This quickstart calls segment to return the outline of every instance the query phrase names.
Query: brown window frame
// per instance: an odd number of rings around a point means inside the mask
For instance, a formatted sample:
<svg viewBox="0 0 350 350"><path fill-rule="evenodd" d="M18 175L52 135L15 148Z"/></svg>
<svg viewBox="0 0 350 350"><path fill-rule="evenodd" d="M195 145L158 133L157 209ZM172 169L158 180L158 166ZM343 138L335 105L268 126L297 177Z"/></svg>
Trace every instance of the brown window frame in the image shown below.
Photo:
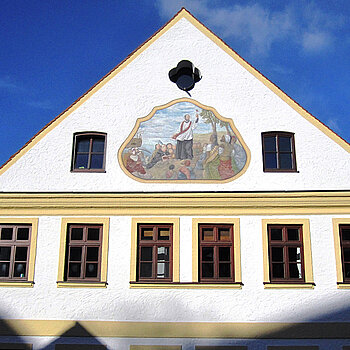
<svg viewBox="0 0 350 350"><path fill-rule="evenodd" d="M155 224L141 223L138 224L137 233L138 237L137 238L138 243L137 248L137 282L166 283L173 282L173 224L165 224L167 223ZM169 247L169 277L165 278L157 277L158 252L157 248L162 246ZM142 247L152 247L152 278L145 277L141 277L141 263L144 262L149 263L149 260L141 261L141 251ZM158 233L160 228L169 228L169 240L158 240ZM142 240L141 233L143 228L150 229L152 228L153 232L152 240Z"/></svg>
<svg viewBox="0 0 350 350"><path fill-rule="evenodd" d="M100 132L81 132L73 134L73 149L71 169L72 172L105 172L106 152L107 134ZM91 159L92 155L97 154L102 154L102 152L93 152L92 150L93 140L98 138L102 139L102 137L104 141L103 158L103 163L101 168L91 168ZM87 168L79 169L81 168L75 168L76 158L78 154L88 154L88 164ZM78 152L77 147L79 139L85 139L89 139L89 152Z"/></svg>
<svg viewBox="0 0 350 350"><path fill-rule="evenodd" d="M340 224L339 227L339 238L341 250L341 258L343 277L343 282L346 283L350 283L350 277L346 277L346 273L345 264L346 264L344 257L345 259L344 249L350 249L350 240L343 240L343 230L345 229L350 230L350 225L348 224ZM350 262L346 263L349 264L350 266Z"/></svg>
<svg viewBox="0 0 350 350"><path fill-rule="evenodd" d="M295 142L294 133L288 132L277 131L273 132L271 131L269 132L264 132L261 134L262 140L262 145L263 167L263 172L297 172L296 157ZM280 168L280 154L285 154L287 153L291 154L292 160L292 167L287 169ZM284 151L280 151L279 141L279 137L289 137L291 144L291 152ZM267 153L276 153L277 168L267 168L266 165L266 157L265 157ZM270 151L265 151L265 137L275 137L276 141L276 152Z"/></svg>
<svg viewBox="0 0 350 350"><path fill-rule="evenodd" d="M0 277L0 282L10 281L11 282L15 282L28 281L29 262L30 254L30 249L32 233L32 225L28 224L0 224L0 238L1 236L3 228L12 228L12 240L4 240L0 239L0 247L10 247L10 260L0 260L0 263L5 263L9 262L9 276L4 276ZM14 267L16 262L19 263L26 263L25 276L23 277L18 277L14 276ZM16 256L16 248L27 247L27 255L26 260L15 260ZM17 240L17 234L19 228L28 228L28 240Z"/></svg>
<svg viewBox="0 0 350 350"><path fill-rule="evenodd" d="M202 224L198 224L198 230L199 238L198 236L199 248L199 275L198 277L199 283L230 283L235 282L234 250L234 228L232 224L216 224L204 223ZM230 263L230 267L231 277L219 277L219 247L230 247L231 251L230 256L230 261L221 261L225 263ZM213 260L206 262L214 264L214 277L211 278L207 277L203 277L202 264L203 266L202 247L213 247ZM230 233L230 241L219 241L219 229L221 228L229 229ZM204 240L202 232L205 228L213 229L214 235L214 240Z"/></svg>
<svg viewBox="0 0 350 350"><path fill-rule="evenodd" d="M103 229L103 224L69 224L67 228L66 251L65 257L64 282L101 282L101 269L102 251ZM90 261L91 264L97 264L97 277L86 277L87 253L87 249L90 247L98 247L98 260ZM69 277L69 263L80 263L80 277ZM72 240L71 237L72 228L83 228L83 235L82 240ZM70 260L70 254L72 246L74 248L81 248L81 260ZM88 240L88 228L99 229L99 240Z"/></svg>
<svg viewBox="0 0 350 350"><path fill-rule="evenodd" d="M305 263L303 241L303 225L294 224L282 225L276 224L268 225L267 229L268 235L268 248L269 260L270 282L273 283L305 283ZM290 262L289 257L288 248L300 248L301 267L302 277L300 278L290 278L290 268L289 264L291 263L298 264L295 262ZM278 261L274 263L284 263L284 278L279 278L273 277L273 269L272 252L272 248L276 248L274 247L283 248L283 262ZM287 234L288 229L299 229L299 240L292 240L288 241ZM282 240L271 240L271 229L282 229Z"/></svg>

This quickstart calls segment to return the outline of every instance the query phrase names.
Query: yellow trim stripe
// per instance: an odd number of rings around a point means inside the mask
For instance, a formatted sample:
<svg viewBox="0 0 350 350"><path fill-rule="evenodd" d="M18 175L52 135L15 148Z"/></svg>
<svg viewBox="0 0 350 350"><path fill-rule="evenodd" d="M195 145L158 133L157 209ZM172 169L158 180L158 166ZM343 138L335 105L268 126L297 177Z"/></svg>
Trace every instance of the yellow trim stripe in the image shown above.
<svg viewBox="0 0 350 350"><path fill-rule="evenodd" d="M52 320L33 320L5 319L3 321L4 326L0 328L0 336L60 336L69 330L69 337L86 337L87 332L96 337L155 338L208 338L231 339L339 339L350 339L350 322L326 322L302 323L256 322L237 323L227 322L144 322L94 321Z"/></svg>
<svg viewBox="0 0 350 350"><path fill-rule="evenodd" d="M350 191L337 192L337 191L329 192L274 192L262 193L258 192L240 193L136 193L121 194L115 193L82 193L78 194L72 193L48 193L28 194L0 193L0 214L8 216L45 215L50 216L54 215L65 216L73 214L79 216L110 216L119 215L124 216L131 215L135 216L152 215L159 216L159 213L168 216L179 215L194 216L208 215L219 216L255 215L280 215L339 214L350 214Z"/></svg>

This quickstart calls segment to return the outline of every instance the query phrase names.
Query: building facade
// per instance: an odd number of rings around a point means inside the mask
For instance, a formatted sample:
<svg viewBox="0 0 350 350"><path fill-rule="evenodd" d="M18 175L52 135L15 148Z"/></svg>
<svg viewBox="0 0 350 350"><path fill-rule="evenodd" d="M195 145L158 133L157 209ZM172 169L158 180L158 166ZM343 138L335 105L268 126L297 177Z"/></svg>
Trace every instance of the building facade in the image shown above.
<svg viewBox="0 0 350 350"><path fill-rule="evenodd" d="M305 110L244 60L184 9L33 138L0 169L0 349L103 349L140 350L275 349L350 349L350 145Z"/></svg>

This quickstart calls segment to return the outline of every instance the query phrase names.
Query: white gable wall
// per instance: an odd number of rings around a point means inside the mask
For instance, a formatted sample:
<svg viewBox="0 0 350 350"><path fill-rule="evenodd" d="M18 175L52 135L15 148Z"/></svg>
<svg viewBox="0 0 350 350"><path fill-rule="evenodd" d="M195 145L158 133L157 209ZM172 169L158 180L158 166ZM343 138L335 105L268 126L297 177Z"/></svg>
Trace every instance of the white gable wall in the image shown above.
<svg viewBox="0 0 350 350"><path fill-rule="evenodd" d="M0 178L0 190L5 191L187 191L232 191L349 189L350 161L349 153L301 116L189 22L183 18L132 61L89 99L73 112L6 171ZM187 94L179 90L168 78L168 71L183 59L189 59L200 69L203 77L191 92L193 99L205 105L213 107L224 117L231 118L251 152L251 162L246 172L237 179L225 184L140 183L128 177L119 166L117 154L120 147L132 130L137 119L148 115L154 107L182 97L187 97ZM298 173L263 173L262 166L261 131L287 131L295 133L296 152ZM72 151L73 133L82 131L98 131L107 133L106 173L70 173Z"/></svg>

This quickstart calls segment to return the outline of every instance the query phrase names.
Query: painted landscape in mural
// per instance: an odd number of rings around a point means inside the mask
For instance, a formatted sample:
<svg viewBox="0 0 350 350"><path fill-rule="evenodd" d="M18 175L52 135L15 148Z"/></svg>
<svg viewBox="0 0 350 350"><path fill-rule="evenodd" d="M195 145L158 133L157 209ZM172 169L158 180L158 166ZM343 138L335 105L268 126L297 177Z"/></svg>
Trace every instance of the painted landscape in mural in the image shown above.
<svg viewBox="0 0 350 350"><path fill-rule="evenodd" d="M225 180L235 177L244 167L247 161L247 154L241 143L232 129L230 123L221 119L210 110L203 109L190 102L178 102L165 108L157 110L151 118L142 122L122 150L121 161L126 171L138 178L145 180L177 181L182 180L193 181L200 180L215 181Z"/></svg>

